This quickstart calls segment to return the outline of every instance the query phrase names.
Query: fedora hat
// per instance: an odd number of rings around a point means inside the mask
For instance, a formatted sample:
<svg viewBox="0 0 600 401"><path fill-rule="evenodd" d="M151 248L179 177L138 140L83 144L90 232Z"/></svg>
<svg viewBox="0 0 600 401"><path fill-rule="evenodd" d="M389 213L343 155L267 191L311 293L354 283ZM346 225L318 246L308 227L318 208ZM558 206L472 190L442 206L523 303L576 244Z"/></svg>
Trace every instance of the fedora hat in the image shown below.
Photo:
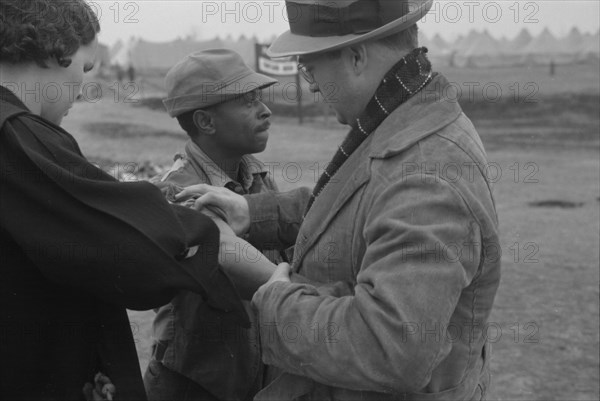
<svg viewBox="0 0 600 401"><path fill-rule="evenodd" d="M403 31L425 16L432 6L434 0L286 0L286 7L288 14L290 29L278 37L267 50L267 54L272 58L319 53L336 50L354 44L369 40L379 39Z"/></svg>

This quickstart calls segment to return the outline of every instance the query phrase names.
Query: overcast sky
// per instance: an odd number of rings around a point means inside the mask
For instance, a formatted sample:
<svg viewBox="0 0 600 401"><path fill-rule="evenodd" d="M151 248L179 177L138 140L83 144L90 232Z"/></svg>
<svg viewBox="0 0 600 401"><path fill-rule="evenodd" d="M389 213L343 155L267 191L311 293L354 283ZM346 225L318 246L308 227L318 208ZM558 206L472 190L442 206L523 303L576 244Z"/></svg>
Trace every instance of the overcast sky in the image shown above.
<svg viewBox="0 0 600 401"><path fill-rule="evenodd" d="M126 41L133 36L152 41L164 42L180 37L193 36L200 40L231 35L235 38L243 34L250 36L255 35L263 41L288 29L284 0L190 0L186 1L170 0L119 1L111 0L94 0L90 2L99 15L102 28L100 41L110 46L120 39ZM600 26L600 0L549 0L539 1L515 0L477 1L467 0L461 1L438 0L420 27L429 38L438 32L449 41L474 29L481 30L486 29L496 38L503 36L513 39L523 27L535 35L547 27L555 36L565 36L575 25L583 33L596 33Z"/></svg>

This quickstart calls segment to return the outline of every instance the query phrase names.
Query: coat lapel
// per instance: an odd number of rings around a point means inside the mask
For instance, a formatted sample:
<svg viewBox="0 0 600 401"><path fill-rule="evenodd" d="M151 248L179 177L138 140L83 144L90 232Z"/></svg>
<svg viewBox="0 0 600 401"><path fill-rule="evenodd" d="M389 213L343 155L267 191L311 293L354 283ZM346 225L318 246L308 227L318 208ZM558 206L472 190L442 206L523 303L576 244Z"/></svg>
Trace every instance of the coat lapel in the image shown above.
<svg viewBox="0 0 600 401"><path fill-rule="evenodd" d="M386 158L402 152L420 140L438 131L453 122L461 115L462 111L456 100L458 97L455 90L441 74L437 74L430 84L422 91L394 110L368 138L350 156L319 195L304 220L297 239L293 264L294 271L298 271L304 257L315 244L340 210L356 192L370 177L369 164L373 158Z"/></svg>
<svg viewBox="0 0 600 401"><path fill-rule="evenodd" d="M315 201L305 218L297 240L293 266L296 271L309 250L317 241L329 225L331 221L356 192L361 187L369 180L370 176L368 165L370 161L369 157L371 137L363 142L336 173Z"/></svg>

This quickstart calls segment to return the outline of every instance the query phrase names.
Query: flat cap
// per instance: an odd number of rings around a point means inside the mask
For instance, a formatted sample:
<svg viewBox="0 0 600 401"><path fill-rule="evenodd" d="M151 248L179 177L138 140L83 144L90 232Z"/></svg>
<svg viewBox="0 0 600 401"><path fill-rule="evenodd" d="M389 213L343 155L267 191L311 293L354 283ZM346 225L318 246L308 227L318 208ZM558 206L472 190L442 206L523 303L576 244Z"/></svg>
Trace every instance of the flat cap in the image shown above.
<svg viewBox="0 0 600 401"><path fill-rule="evenodd" d="M166 76L165 81L167 96L163 101L169 115L175 117L188 111L208 107L255 90L264 88L275 84L277 80L262 74L257 73L247 66L239 54L229 49L211 49L190 54L170 69Z"/></svg>

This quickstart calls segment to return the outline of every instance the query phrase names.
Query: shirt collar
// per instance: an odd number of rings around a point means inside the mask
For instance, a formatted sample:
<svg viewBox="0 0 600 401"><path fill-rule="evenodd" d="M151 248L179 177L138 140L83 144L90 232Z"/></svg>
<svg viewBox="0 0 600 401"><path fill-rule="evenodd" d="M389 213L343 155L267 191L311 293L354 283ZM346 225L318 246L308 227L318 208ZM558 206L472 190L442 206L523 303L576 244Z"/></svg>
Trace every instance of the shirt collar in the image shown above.
<svg viewBox="0 0 600 401"><path fill-rule="evenodd" d="M199 146L190 140L185 147L186 156L195 169L204 172L209 181L210 185L222 187L229 187L233 185L241 185L245 193L247 193L255 180L257 175L264 177L267 173L266 166L252 155L244 155L241 160L239 167L240 171L241 182L238 182L227 175Z"/></svg>

